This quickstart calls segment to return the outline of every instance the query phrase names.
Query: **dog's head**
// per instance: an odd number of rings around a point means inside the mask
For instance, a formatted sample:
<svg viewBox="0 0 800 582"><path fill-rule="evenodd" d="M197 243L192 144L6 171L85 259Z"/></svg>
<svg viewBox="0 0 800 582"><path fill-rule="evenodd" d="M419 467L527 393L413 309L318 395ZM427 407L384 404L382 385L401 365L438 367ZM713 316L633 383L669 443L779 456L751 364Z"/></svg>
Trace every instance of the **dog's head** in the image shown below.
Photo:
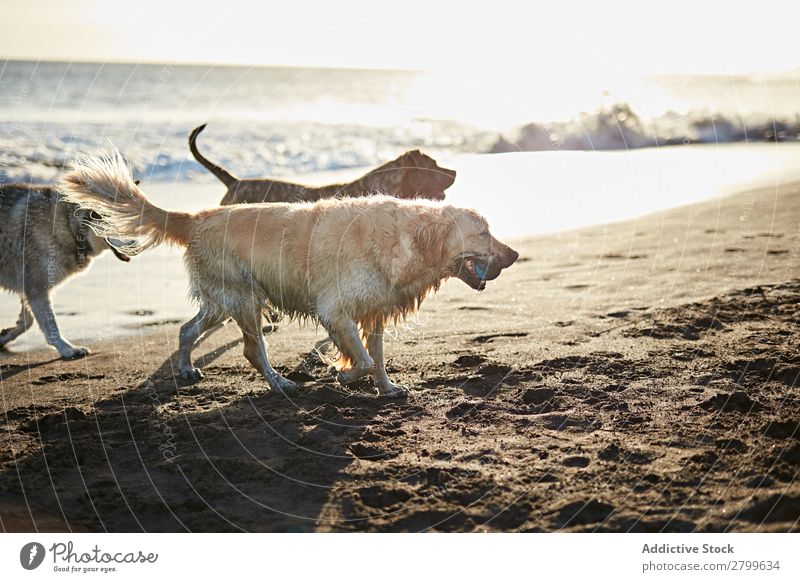
<svg viewBox="0 0 800 582"><path fill-rule="evenodd" d="M486 220L474 210L451 207L444 207L427 216L417 232L416 244L422 253L424 261L430 266L440 269L444 277L456 276L475 290L484 290L486 282L497 278L502 270L512 265L519 257L518 252L499 241L491 234Z"/></svg>
<svg viewBox="0 0 800 582"><path fill-rule="evenodd" d="M413 150L405 153L393 163L398 170L402 172L399 187L393 194L398 197L406 199L419 198L424 198L432 200L442 200L446 197L444 191L454 183L456 175L455 171L440 167L434 159L418 150Z"/></svg>

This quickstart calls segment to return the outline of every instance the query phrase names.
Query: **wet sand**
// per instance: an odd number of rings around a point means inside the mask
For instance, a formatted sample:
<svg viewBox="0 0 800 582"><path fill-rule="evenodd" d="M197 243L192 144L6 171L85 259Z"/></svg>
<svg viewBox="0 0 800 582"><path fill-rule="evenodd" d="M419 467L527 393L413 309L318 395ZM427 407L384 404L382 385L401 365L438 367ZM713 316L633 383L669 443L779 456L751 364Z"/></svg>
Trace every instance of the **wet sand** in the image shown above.
<svg viewBox="0 0 800 582"><path fill-rule="evenodd" d="M149 531L793 531L800 521L800 396L800 184L746 192L629 221L517 241L521 261L479 295L458 281L449 281L387 345L390 376L413 389L407 401L376 398L367 384L345 389L323 379L324 367L297 368L322 332L284 322L268 337L273 363L303 384L291 397L271 393L244 360L235 325L212 336L196 349L207 377L190 387L174 379L177 325L168 323L132 337L91 345L94 355L77 362L61 362L49 351L0 354L3 413L0 417L0 523L4 530Z"/></svg>

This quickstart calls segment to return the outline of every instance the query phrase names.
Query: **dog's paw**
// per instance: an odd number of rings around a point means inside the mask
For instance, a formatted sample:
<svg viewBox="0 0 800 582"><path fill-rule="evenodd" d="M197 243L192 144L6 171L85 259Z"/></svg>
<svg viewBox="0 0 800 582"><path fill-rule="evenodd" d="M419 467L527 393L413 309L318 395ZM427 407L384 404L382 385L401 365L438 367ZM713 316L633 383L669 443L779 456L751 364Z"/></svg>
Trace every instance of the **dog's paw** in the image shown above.
<svg viewBox="0 0 800 582"><path fill-rule="evenodd" d="M353 367L339 371L336 377L338 382L342 385L346 385L351 384L370 374L374 367Z"/></svg>
<svg viewBox="0 0 800 582"><path fill-rule="evenodd" d="M203 374L200 369L196 368L190 368L188 369L184 369L180 371L180 376L182 380L191 383L197 383L203 378Z"/></svg>
<svg viewBox="0 0 800 582"><path fill-rule="evenodd" d="M390 382L389 383L377 385L377 389L380 396L394 398L403 398L408 396L409 392L407 388L401 385Z"/></svg>
<svg viewBox="0 0 800 582"><path fill-rule="evenodd" d="M267 382L269 383L269 387L276 392L290 392L297 388L297 384L279 374L269 374L267 377Z"/></svg>
<svg viewBox="0 0 800 582"><path fill-rule="evenodd" d="M336 379L339 384L344 385L350 384L358 380L361 376L357 376L352 373L352 369L348 369L340 371L336 374Z"/></svg>
<svg viewBox="0 0 800 582"><path fill-rule="evenodd" d="M84 347L76 347L70 346L69 348L65 348L60 351L60 355L62 359L67 360L75 360L80 359L85 357L91 353L89 349Z"/></svg>
<svg viewBox="0 0 800 582"><path fill-rule="evenodd" d="M297 389L297 384L294 382L282 376L278 376L269 382L272 389L278 392L287 393L293 391Z"/></svg>

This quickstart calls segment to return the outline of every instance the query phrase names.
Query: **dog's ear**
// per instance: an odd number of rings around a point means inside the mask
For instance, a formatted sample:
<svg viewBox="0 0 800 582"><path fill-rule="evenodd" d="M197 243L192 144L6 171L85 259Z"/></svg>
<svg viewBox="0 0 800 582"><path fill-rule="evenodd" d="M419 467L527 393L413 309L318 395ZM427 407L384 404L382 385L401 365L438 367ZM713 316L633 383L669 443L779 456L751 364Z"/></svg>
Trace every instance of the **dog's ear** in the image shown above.
<svg viewBox="0 0 800 582"><path fill-rule="evenodd" d="M425 167L424 163L421 164L420 161L426 157L418 150L412 150L405 153L405 161L407 166L415 168L420 167Z"/></svg>
<svg viewBox="0 0 800 582"><path fill-rule="evenodd" d="M446 251L446 244L453 227L453 221L440 212L431 208L429 213L423 217L423 221L416 231L414 241L416 248L421 252L424 261L428 266L437 267L443 266L447 259L445 255Z"/></svg>
<svg viewBox="0 0 800 582"><path fill-rule="evenodd" d="M412 170L418 167L418 163L417 158L420 154L419 150L410 150L405 152L392 163L399 169L403 171L407 171Z"/></svg>

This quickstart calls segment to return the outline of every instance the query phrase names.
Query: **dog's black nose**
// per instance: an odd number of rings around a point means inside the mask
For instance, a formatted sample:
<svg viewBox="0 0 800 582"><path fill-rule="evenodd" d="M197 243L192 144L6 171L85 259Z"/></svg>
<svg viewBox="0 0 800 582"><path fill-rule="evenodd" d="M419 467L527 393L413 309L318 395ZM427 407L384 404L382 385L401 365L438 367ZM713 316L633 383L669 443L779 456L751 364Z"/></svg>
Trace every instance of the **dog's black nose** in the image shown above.
<svg viewBox="0 0 800 582"><path fill-rule="evenodd" d="M504 258L505 266L508 267L515 263L519 257L519 253L513 249L507 246L507 251Z"/></svg>

